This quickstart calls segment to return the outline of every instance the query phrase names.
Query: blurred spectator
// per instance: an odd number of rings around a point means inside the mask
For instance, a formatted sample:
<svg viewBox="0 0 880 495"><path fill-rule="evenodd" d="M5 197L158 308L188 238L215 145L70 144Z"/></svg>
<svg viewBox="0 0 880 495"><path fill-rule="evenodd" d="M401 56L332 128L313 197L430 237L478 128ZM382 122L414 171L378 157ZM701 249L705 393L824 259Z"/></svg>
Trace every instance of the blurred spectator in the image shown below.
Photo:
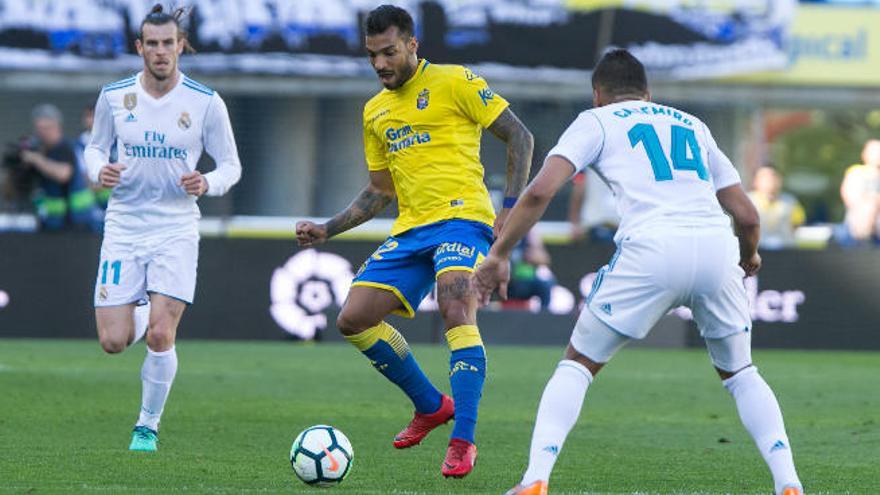
<svg viewBox="0 0 880 495"><path fill-rule="evenodd" d="M613 238L619 223L619 219L612 191L593 169L587 168L585 172L578 173L573 180L573 186L569 204L569 221L571 225L571 237L574 242L586 238L592 242L613 242Z"/></svg>
<svg viewBox="0 0 880 495"><path fill-rule="evenodd" d="M841 187L841 196L846 208L846 214L843 226L838 233L838 241L843 245L856 245L872 241L876 244L880 244L880 140L873 139L865 143L862 153L862 159L863 163L850 166L846 171Z"/></svg>
<svg viewBox="0 0 880 495"><path fill-rule="evenodd" d="M87 173L83 156L84 150L88 145L91 138L92 129L94 122L94 106L88 105L83 110L81 117L81 126L83 130L76 141L78 162L80 173L87 178ZM97 206L102 210L106 210L112 190L108 188L104 188L97 184L91 184L90 186L94 194ZM111 150L109 162L114 163L117 161L115 144Z"/></svg>
<svg viewBox="0 0 880 495"><path fill-rule="evenodd" d="M19 155L21 167L35 172L38 189L34 200L41 228L45 230L56 230L76 226L95 228L94 197L83 174L78 170L78 162L74 143L64 137L62 129L62 114L58 108L50 104L42 104L34 108L31 114L34 136L23 140Z"/></svg>
<svg viewBox="0 0 880 495"><path fill-rule="evenodd" d="M516 247L511 256L511 275L508 287L508 298L514 300L528 300L534 297L539 297L542 311L547 309L550 303L552 288L556 285L556 281L549 268L551 259L539 235L532 229Z"/></svg>
<svg viewBox="0 0 880 495"><path fill-rule="evenodd" d="M805 211L797 199L792 195L782 191L783 180L778 170L770 165L764 165L757 170L753 179L752 191L748 194L760 214L761 232L760 247L766 249L780 249L795 246L795 229L805 222Z"/></svg>
<svg viewBox="0 0 880 495"><path fill-rule="evenodd" d="M91 137L91 133L94 122L94 107L88 105L83 110L80 120L82 131L77 140L76 144L79 149L83 150L87 147Z"/></svg>

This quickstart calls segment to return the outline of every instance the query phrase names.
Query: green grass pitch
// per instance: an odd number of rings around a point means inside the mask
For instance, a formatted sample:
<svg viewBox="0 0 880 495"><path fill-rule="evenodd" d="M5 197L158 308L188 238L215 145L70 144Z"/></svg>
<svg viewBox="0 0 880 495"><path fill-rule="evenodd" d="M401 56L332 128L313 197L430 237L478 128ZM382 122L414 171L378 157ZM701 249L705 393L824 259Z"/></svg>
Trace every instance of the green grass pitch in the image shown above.
<svg viewBox="0 0 880 495"><path fill-rule="evenodd" d="M103 355L96 341L0 340L0 493L255 493L310 494L320 490L300 484L290 469L287 450L298 431L319 422L334 425L350 437L356 454L351 476L333 492L344 494L500 494L516 482L524 469L536 404L562 350L557 348L489 347L490 367L478 427L479 461L474 472L464 480L444 480L439 473L450 428L444 425L417 448L397 452L391 445L392 436L411 418L409 402L352 348L339 344L247 343L184 341L178 344L180 367L163 420L159 453L135 453L126 451L140 396L139 370L145 350L143 343L117 356ZM599 376L590 389L581 419L565 445L550 485L552 494L771 494L771 477L739 422L732 402L700 350L626 349ZM808 494L871 494L880 492L880 355L873 353L757 351L754 360L781 400L799 471ZM416 346L415 355L441 390L447 390L447 350L439 346Z"/></svg>

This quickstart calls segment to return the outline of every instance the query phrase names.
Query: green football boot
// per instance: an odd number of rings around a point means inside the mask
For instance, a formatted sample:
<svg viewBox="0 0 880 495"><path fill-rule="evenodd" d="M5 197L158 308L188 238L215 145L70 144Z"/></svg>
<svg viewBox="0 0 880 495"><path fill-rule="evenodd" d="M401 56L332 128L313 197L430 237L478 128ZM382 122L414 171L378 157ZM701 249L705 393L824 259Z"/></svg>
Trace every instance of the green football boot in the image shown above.
<svg viewBox="0 0 880 495"><path fill-rule="evenodd" d="M145 426L136 426L132 433L132 439L129 448L132 451L157 451L158 436L158 432L151 429Z"/></svg>

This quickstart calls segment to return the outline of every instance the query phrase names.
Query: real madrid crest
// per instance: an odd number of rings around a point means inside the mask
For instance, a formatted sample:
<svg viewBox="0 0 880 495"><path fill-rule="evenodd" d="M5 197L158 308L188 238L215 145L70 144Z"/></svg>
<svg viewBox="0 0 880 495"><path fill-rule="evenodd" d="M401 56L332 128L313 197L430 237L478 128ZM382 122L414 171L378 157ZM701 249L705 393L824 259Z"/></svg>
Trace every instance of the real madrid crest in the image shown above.
<svg viewBox="0 0 880 495"><path fill-rule="evenodd" d="M131 92L133 93L128 93L124 95L123 103L126 110L131 111L137 106L137 93Z"/></svg>
<svg viewBox="0 0 880 495"><path fill-rule="evenodd" d="M417 109L422 110L427 107L429 103L430 92L426 87L418 94L417 101Z"/></svg>
<svg viewBox="0 0 880 495"><path fill-rule="evenodd" d="M192 123L190 116L187 112L182 112L180 116L178 121L178 125L182 130L186 130L190 128Z"/></svg>
<svg viewBox="0 0 880 495"><path fill-rule="evenodd" d="M108 291L106 287L107 286L101 286L99 292L99 299L103 301L107 299L108 297Z"/></svg>

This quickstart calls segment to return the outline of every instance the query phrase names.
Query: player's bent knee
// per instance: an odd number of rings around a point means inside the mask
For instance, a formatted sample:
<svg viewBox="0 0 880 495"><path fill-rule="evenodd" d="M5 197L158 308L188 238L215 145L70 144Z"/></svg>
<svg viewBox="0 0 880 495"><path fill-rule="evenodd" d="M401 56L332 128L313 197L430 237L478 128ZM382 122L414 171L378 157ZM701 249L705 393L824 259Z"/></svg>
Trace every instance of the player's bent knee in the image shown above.
<svg viewBox="0 0 880 495"><path fill-rule="evenodd" d="M156 352L160 352L168 350L173 347L175 338L174 332L161 329L160 327L156 328L151 326L147 334L146 339L147 344L150 349Z"/></svg>
<svg viewBox="0 0 880 495"><path fill-rule="evenodd" d="M618 351L632 339L619 333L597 318L589 308L584 308L574 328L567 353L571 352L583 358L597 366L596 371L609 361ZM582 362L586 366L593 372L593 368ZM579 360L574 357L566 359Z"/></svg>
<svg viewBox="0 0 880 495"><path fill-rule="evenodd" d="M712 362L722 380L730 378L739 372L750 367L752 363L751 354L751 336L749 332L740 332L720 339L706 338L706 345Z"/></svg>
<svg viewBox="0 0 880 495"><path fill-rule="evenodd" d="M105 353L112 354L121 353L127 348L128 342L126 338L120 338L115 336L103 335L99 337L100 344Z"/></svg>
<svg viewBox="0 0 880 495"><path fill-rule="evenodd" d="M174 344L176 332L176 325L171 318L164 318L160 317L151 319L150 326L146 336L146 343L151 350L158 352L169 350Z"/></svg>
<svg viewBox="0 0 880 495"><path fill-rule="evenodd" d="M360 334L364 331L377 325L379 321L373 322L359 315L354 314L350 311L346 311L344 307L343 310L338 316L336 322L337 328L342 335L348 336Z"/></svg>
<svg viewBox="0 0 880 495"><path fill-rule="evenodd" d="M606 363L602 362L597 362L584 355L577 351L570 342L566 349L564 356L564 360L574 361L580 364L590 371L590 372L594 378Z"/></svg>
<svg viewBox="0 0 880 495"><path fill-rule="evenodd" d="M115 321L112 319L98 318L97 323L97 331L100 345L104 351L109 354L114 354L123 352L127 347L133 335L133 325L127 325L121 321Z"/></svg>

